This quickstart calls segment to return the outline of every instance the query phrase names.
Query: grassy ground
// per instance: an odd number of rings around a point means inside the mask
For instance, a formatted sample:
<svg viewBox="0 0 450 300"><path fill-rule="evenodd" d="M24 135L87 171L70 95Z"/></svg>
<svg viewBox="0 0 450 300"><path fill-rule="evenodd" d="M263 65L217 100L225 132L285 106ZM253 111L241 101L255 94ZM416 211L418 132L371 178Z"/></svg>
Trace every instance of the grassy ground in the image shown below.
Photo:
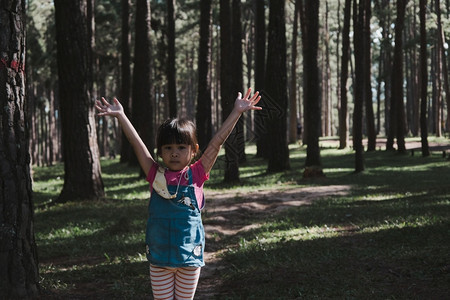
<svg viewBox="0 0 450 300"><path fill-rule="evenodd" d="M427 158L380 151L365 154L366 172L353 175L354 157L350 150L338 150L324 143L321 153L326 178L311 180L300 179L306 149L297 145L291 146L291 171L272 174L265 174L265 162L249 153L247 162L240 168L242 184L238 186L223 185L220 166L223 162L220 157L207 185L207 191L226 193L240 192L234 203L246 202L246 196L257 190L282 191L292 188L344 185L349 186L349 193L329 196L314 201L310 204L266 215L249 215L245 221L258 226L235 235L227 235L207 239L207 249L221 249L220 268L216 275L220 277L213 289L214 298L198 292L197 299L450 299L450 162L438 152ZM34 199L36 204L35 229L39 255L43 299L149 299L151 293L143 244L148 196L148 183L137 177L135 169L119 164L117 160L103 160L102 166L107 198L101 201L53 204L62 186L63 167L34 168ZM205 226L212 222L206 215ZM250 147L248 153L255 150Z"/></svg>

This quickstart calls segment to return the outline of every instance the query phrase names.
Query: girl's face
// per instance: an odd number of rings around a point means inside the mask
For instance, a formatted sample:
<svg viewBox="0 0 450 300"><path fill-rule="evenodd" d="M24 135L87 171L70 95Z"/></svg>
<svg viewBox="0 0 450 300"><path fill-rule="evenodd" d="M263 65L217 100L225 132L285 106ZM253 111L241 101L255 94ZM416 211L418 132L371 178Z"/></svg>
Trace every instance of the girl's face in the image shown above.
<svg viewBox="0 0 450 300"><path fill-rule="evenodd" d="M166 144L161 147L161 157L163 161L167 168L168 168L172 171L178 171L183 170L187 166L188 166L194 157L198 149L198 144L195 150L190 144Z"/></svg>

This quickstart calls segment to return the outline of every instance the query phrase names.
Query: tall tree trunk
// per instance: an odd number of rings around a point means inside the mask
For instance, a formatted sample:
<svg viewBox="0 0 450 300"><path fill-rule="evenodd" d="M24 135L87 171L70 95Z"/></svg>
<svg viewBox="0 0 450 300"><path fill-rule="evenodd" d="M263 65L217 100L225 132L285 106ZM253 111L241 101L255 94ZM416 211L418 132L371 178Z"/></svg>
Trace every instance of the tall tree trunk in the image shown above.
<svg viewBox="0 0 450 300"><path fill-rule="evenodd" d="M297 47L298 25L299 3L302 0L295 0L294 20L292 38L291 71L291 75L289 105L289 143L295 143L297 140L297 129L301 124L299 119L297 115L297 78L296 71L297 73Z"/></svg>
<svg viewBox="0 0 450 300"><path fill-rule="evenodd" d="M253 60L254 20L252 16L251 6L244 9L244 15L243 19L245 20L243 29L244 35L244 47L246 66L246 76L247 86L251 86L254 87L254 81L252 84L253 72ZM253 109L250 113L246 114L245 121L245 142L253 142L255 138L254 131L254 113Z"/></svg>
<svg viewBox="0 0 450 300"><path fill-rule="evenodd" d="M420 6L420 13L419 11L420 19L420 75L421 73L420 92L421 101L420 110L420 117L421 139L421 144L422 156L426 157L430 155L428 143L427 111L427 82L428 78L427 63L427 43L426 22L426 18L427 0L420 0L419 4Z"/></svg>
<svg viewBox="0 0 450 300"><path fill-rule="evenodd" d="M198 64L198 90L197 105L196 122L198 134L198 140L201 150L204 150L210 141L212 134L212 122L211 107L212 103L211 96L211 74L210 70L211 62L211 34L212 12L211 0L205 0L200 2L200 9L201 13L200 18L200 38Z"/></svg>
<svg viewBox="0 0 450 300"><path fill-rule="evenodd" d="M176 73L175 40L175 0L167 0L167 29L168 51L167 78L168 84L169 116L173 118L177 117L177 112Z"/></svg>
<svg viewBox="0 0 450 300"><path fill-rule="evenodd" d="M262 91L264 88L266 46L266 35L265 12L265 1L258 0L254 0L253 4L255 12L255 86L255 90ZM257 142L256 141L257 148L257 152L256 156L267 158L269 151L268 140L266 132L266 127L265 120L268 114L263 110L258 110L254 112L255 116L255 131ZM264 97L260 99L259 105L262 107L266 106Z"/></svg>
<svg viewBox="0 0 450 300"><path fill-rule="evenodd" d="M266 127L271 144L267 172L275 172L285 170L290 168L289 161L289 153L287 141L287 78L286 55L285 18L285 5L284 1L270 0L269 9L268 44L267 61L266 66L265 89L262 97L268 98L276 109L276 113L271 114L270 118L268 118L268 126Z"/></svg>
<svg viewBox="0 0 450 300"><path fill-rule="evenodd" d="M152 87L151 74L152 70L151 66L151 62L150 25L150 4L149 0L136 0L136 7L135 36L135 47L132 92L132 120L138 133L149 150L153 154L154 145L153 122L152 94L153 86ZM137 166L138 162L135 153L132 153L130 161L131 164ZM141 176L147 176L141 172Z"/></svg>
<svg viewBox="0 0 450 300"><path fill-rule="evenodd" d="M349 124L348 123L348 108L347 91L348 69L349 55L350 51L349 50L350 42L349 33L351 17L351 0L345 0L344 15L344 21L342 37L342 51L340 85L340 90L339 121L339 148L343 149L347 147L349 138L348 131Z"/></svg>
<svg viewBox="0 0 450 300"><path fill-rule="evenodd" d="M63 188L58 201L63 201L79 199L97 199L104 196L104 186L102 181L94 115L94 100L92 96L92 87L93 83L91 42L88 24L87 6L85 1L80 0L72 1L56 0L55 6L58 73L59 77L60 105L61 112L63 155L65 172Z"/></svg>
<svg viewBox="0 0 450 300"><path fill-rule="evenodd" d="M363 158L364 149L362 141L363 136L362 132L363 122L363 107L365 94L364 77L364 31L363 32L364 24L365 7L366 3L365 0L361 0L359 1L355 0L353 7L354 40L355 72L354 102L353 123L353 147L355 151L355 172L358 173L364 171L364 156Z"/></svg>
<svg viewBox="0 0 450 300"><path fill-rule="evenodd" d="M363 63L364 71L364 93L366 118L366 122L368 143L367 151L372 151L376 150L376 134L372 98L371 75L371 35L370 30L371 8L371 0L365 0L365 6L363 35L364 65Z"/></svg>
<svg viewBox="0 0 450 300"><path fill-rule="evenodd" d="M430 128L432 133L436 134L437 111L438 102L437 97L438 99L438 89L439 71L437 59L437 54L436 47L433 47L430 52L430 62L431 60L430 67L430 80L432 83L432 89L431 100L428 117L428 124Z"/></svg>
<svg viewBox="0 0 450 300"><path fill-rule="evenodd" d="M55 104L55 97L53 89L52 90L49 85L47 90L49 94L49 134L50 156L50 162L49 160L50 165L53 165L57 158L57 154L59 150L59 145L57 141L56 131Z"/></svg>
<svg viewBox="0 0 450 300"><path fill-rule="evenodd" d="M411 81L409 92L410 90L410 107L406 108L409 115L410 120L408 120L409 124L408 128L413 136L419 136L420 116L419 112L420 102L420 74L419 70L420 66L420 60L417 53L417 47L412 47L411 52L412 57L411 60L411 74L410 83ZM416 18L413 18L413 22L409 25L411 39L418 40L417 31L417 23ZM414 5L412 14L415 16L417 15L417 7L418 6Z"/></svg>
<svg viewBox="0 0 450 300"><path fill-rule="evenodd" d="M323 92L322 95L323 102L322 107L322 118L323 122L322 127L322 136L331 136L332 134L331 127L332 129L332 113L331 106L332 108L331 87L331 79L330 56L330 42L329 33L328 16L329 14L328 3L329 2L325 1L325 10L324 17L323 34L324 52L322 56L322 84L321 84Z"/></svg>
<svg viewBox="0 0 450 300"><path fill-rule="evenodd" d="M403 41L402 37L404 25L405 7L406 9L407 0L397 0L397 19L395 25L395 42L393 66L392 68L395 72L392 77L392 101L391 110L395 111L391 114L391 126L394 126L397 140L398 152L402 153L406 152L405 143L405 117L403 95Z"/></svg>
<svg viewBox="0 0 450 300"><path fill-rule="evenodd" d="M442 88L443 66L442 62L443 60L442 53L440 49L441 47L441 41L438 37L436 47L435 52L435 56L436 60L435 65L436 71L435 75L436 81L435 106L435 133L438 138L442 135L442 128L441 124L442 118L441 119L442 105ZM439 32L436 33L439 37Z"/></svg>
<svg viewBox="0 0 450 300"><path fill-rule="evenodd" d="M306 0L303 5L304 9L300 8L302 24L302 34L304 65L304 82L305 126L305 130L307 145L307 154L305 164L306 168L303 177L319 176L323 175L320 156L319 140L321 116L320 105L321 100L319 84L319 74L317 57L318 53L319 1L310 1Z"/></svg>
<svg viewBox="0 0 450 300"><path fill-rule="evenodd" d="M233 70L232 69L233 76L231 76L232 83L231 96L230 94L231 99L234 99L239 91L243 92L243 70L242 47L241 6L241 0L232 0L232 11L231 15L232 19L231 48L231 55ZM243 114L238 121L233 131L230 136L229 142L233 141L233 146L238 153L239 164L246 161L245 149L244 122L245 117Z"/></svg>
<svg viewBox="0 0 450 300"><path fill-rule="evenodd" d="M130 116L130 105L131 83L131 70L130 45L131 41L130 26L130 0L122 0L122 24L121 37L122 35L121 44L121 83L120 100L124 108L124 111L127 116ZM120 162L123 163L129 162L130 156L132 150L129 142L124 133L122 131L121 136L121 151Z"/></svg>
<svg viewBox="0 0 450 300"><path fill-rule="evenodd" d="M384 20L383 25L382 37L383 59L383 79L385 87L384 88L385 102L384 100L385 120L384 129L385 133L388 137L388 141L386 145L386 150L393 150L393 137L391 142L389 138L391 134L390 131L391 128L390 121L392 94L391 96L392 88L392 74L393 76L392 67L392 49L391 18L391 14L387 14ZM381 0L381 6L383 10L388 11L392 9L391 2L390 0Z"/></svg>
<svg viewBox="0 0 450 300"><path fill-rule="evenodd" d="M301 37L303 57L303 72L304 76L303 81L303 107L304 115L303 122L302 143L307 146L307 135L309 131L308 128L308 118L306 117L307 105L306 101L307 93L307 86L308 80L305 79L307 73L308 63L305 58L306 52L304 47L308 44L307 37L307 22L305 13L304 2L303 0L298 2L299 8L299 15L300 23ZM301 104L299 110L301 110ZM320 108L320 103L319 106Z"/></svg>
<svg viewBox="0 0 450 300"><path fill-rule="evenodd" d="M38 259L34 231L34 212L30 171L29 134L29 120L26 112L27 102L25 86L25 57L26 53L25 42L25 1L8 1L0 0L0 51L2 55L0 63L0 215L1 222L0 229L0 291L3 299L32 299L37 298L39 291Z"/></svg>
<svg viewBox="0 0 450 300"><path fill-rule="evenodd" d="M337 25L336 41L335 45L336 57L336 90L335 88L336 96L336 108L338 109L338 113L339 115L340 97L341 88L340 85L340 78L339 80L341 70L340 69L341 63L340 59L341 59L340 49L341 45L341 40L340 40L342 28L341 25L341 0L338 0L338 3L336 11ZM337 129L336 134L339 134L339 129ZM338 114L338 120L337 120L339 123L339 116ZM333 127L331 128L334 128L334 124L332 125ZM333 111L333 106L332 109Z"/></svg>
<svg viewBox="0 0 450 300"><path fill-rule="evenodd" d="M231 112L233 107L234 101L237 95L231 95L230 92L233 88L230 76L233 73L233 69L231 68L232 54L230 47L231 43L231 31L230 4L229 0L220 0L220 35L221 43L220 47L221 51L220 63L221 75L220 73L221 81L221 96L222 116L222 120L225 120ZM236 136L235 132L236 128L232 132L225 143L225 159L224 182L234 182L239 181L239 164L238 157L239 153L233 145L234 140Z"/></svg>
<svg viewBox="0 0 450 300"><path fill-rule="evenodd" d="M441 59L443 79L443 84L444 88L447 107L447 123L449 123L450 117L450 94L448 74L447 61L446 48L445 50L444 44L446 44L444 31L442 26L441 17L440 0L436 0L436 7L437 23L438 29L437 27L438 41L439 48L441 55ZM441 123L443 124L443 119L438 125L442 131Z"/></svg>

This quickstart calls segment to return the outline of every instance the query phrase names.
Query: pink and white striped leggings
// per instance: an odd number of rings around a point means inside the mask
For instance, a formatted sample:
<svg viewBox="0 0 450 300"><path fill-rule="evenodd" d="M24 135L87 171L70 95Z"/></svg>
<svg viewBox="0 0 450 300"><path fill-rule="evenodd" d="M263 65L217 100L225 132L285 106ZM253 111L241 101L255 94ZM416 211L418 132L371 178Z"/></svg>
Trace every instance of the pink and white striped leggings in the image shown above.
<svg viewBox="0 0 450 300"><path fill-rule="evenodd" d="M150 276L154 299L157 300L175 299L180 300L189 299L193 299L197 286L200 274L200 267L187 267L179 268L159 267L150 265Z"/></svg>

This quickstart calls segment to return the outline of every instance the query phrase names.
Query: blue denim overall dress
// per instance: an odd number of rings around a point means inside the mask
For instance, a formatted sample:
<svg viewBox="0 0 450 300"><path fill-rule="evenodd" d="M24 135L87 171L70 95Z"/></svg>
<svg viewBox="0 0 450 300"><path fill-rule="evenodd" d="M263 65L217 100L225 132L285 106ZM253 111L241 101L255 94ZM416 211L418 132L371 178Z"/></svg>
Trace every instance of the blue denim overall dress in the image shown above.
<svg viewBox="0 0 450 300"><path fill-rule="evenodd" d="M169 199L164 198L153 190L148 208L149 214L146 233L147 257L149 261L152 265L164 267L200 267L204 266L204 261L203 257L205 242L205 233L201 218L201 213L196 199L194 187L192 183L192 172L190 168L187 170L189 186L179 186L167 185L168 191L173 195L178 190L176 197Z"/></svg>

